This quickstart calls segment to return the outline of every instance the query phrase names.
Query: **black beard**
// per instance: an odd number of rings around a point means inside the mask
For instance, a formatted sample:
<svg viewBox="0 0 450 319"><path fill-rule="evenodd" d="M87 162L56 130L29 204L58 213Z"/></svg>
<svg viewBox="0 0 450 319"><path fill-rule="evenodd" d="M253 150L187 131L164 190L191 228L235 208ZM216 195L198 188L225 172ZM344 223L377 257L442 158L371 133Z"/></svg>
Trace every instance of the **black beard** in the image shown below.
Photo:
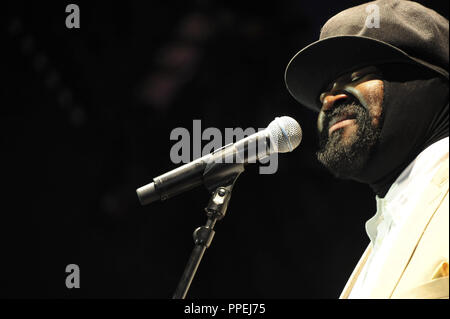
<svg viewBox="0 0 450 319"><path fill-rule="evenodd" d="M372 124L372 119L367 109L358 103L354 102L350 104L340 105L331 112L325 115L322 132L319 133L319 149L316 155L319 161L335 176L339 178L351 178L358 175L364 168L367 162L373 147L379 139L381 129L381 125L375 128ZM328 137L329 123L335 116L339 116L350 113L356 119L357 131L344 142L342 140L343 129L334 130Z"/></svg>

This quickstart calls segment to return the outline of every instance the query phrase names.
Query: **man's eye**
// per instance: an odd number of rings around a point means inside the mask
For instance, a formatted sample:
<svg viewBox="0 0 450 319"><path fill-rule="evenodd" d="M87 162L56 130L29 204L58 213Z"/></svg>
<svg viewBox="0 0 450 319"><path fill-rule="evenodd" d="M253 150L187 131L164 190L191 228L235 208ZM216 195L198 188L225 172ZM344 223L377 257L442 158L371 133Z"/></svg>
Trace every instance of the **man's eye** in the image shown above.
<svg viewBox="0 0 450 319"><path fill-rule="evenodd" d="M351 82L354 82L359 80L364 77L371 75L372 75L372 76L376 74L377 73L368 72L370 73L364 73L356 74L352 75L351 80Z"/></svg>
<svg viewBox="0 0 450 319"><path fill-rule="evenodd" d="M355 74L357 75L353 75L351 78L351 82L354 82L358 80L364 76L365 75L359 74Z"/></svg>

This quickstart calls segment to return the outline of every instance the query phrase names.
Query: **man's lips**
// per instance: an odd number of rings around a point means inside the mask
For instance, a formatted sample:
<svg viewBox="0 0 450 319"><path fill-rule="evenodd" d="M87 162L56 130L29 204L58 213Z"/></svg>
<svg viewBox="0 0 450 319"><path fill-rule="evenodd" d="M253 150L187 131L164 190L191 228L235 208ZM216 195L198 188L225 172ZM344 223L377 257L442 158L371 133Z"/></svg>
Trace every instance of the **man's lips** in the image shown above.
<svg viewBox="0 0 450 319"><path fill-rule="evenodd" d="M336 130L344 127L355 123L357 121L354 119L348 119L339 122L333 125L329 128L329 135L334 131Z"/></svg>
<svg viewBox="0 0 450 319"><path fill-rule="evenodd" d="M329 135L334 131L336 130L347 126L356 123L356 120L354 116L352 115L346 114L346 115L334 118L330 123L329 129L328 132Z"/></svg>

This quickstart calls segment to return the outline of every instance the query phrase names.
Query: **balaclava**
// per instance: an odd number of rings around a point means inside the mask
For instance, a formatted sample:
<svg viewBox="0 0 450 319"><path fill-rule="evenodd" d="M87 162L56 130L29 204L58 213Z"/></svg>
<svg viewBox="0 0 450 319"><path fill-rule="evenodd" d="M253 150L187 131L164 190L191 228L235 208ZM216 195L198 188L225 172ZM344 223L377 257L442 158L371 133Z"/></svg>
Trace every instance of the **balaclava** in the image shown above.
<svg viewBox="0 0 450 319"><path fill-rule="evenodd" d="M400 174L419 153L435 142L449 135L449 89L448 80L427 69L418 66L407 64L390 64L380 66L383 74L384 91L383 108L383 117L379 141L374 147L365 168L352 178L360 182L369 184L377 195L383 199L392 184Z"/></svg>

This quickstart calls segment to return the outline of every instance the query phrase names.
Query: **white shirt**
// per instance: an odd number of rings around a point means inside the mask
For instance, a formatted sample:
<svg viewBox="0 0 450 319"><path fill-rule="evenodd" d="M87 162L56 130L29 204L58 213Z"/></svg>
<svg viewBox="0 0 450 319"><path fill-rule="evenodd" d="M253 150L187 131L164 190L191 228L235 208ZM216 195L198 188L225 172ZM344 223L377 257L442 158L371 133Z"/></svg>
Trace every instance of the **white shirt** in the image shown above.
<svg viewBox="0 0 450 319"><path fill-rule="evenodd" d="M372 251L348 297L351 298L358 298L360 299L369 298L371 291L379 276L381 267L385 262L389 251L395 241L400 230L404 223L409 217L426 186L431 180L442 162L449 157L449 138L447 137L432 144L419 154L400 175L393 184L384 198L380 198L376 195L377 210L376 214L366 222L366 232L371 241Z"/></svg>

